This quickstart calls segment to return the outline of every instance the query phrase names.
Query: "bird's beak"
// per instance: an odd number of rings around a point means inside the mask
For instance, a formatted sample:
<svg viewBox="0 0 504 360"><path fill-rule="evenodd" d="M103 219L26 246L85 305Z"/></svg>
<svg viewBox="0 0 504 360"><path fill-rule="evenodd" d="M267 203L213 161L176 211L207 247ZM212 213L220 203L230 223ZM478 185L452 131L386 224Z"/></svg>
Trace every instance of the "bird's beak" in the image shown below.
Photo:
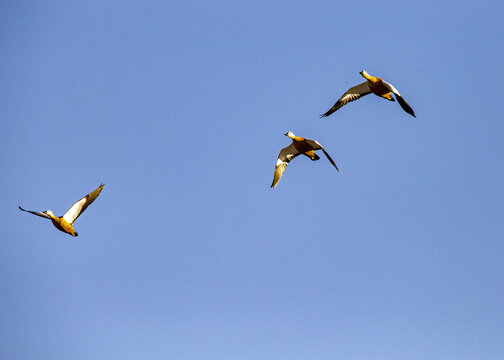
<svg viewBox="0 0 504 360"><path fill-rule="evenodd" d="M288 136L288 133L283 134L286 136Z"/></svg>

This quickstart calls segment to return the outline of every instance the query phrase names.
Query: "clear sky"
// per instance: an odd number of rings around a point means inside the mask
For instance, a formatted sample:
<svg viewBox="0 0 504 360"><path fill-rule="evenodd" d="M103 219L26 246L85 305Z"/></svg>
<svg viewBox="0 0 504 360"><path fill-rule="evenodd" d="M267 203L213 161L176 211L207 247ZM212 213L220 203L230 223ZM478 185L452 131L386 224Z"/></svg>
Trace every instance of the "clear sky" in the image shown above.
<svg viewBox="0 0 504 360"><path fill-rule="evenodd" d="M0 6L0 133L3 200L0 207L0 358L5 359L410 359L504 359L504 119L503 115L504 11L503 1L340 2L334 1L85 1L4 1ZM416 120L397 105L371 95L350 104L325 119L318 119L348 88L363 81L358 71L365 70L394 84L416 112ZM317 163L301 156L289 164L276 190L270 189L277 155L291 140L282 135L288 131L321 142L340 168L339 174L323 156ZM102 183L107 183L100 196L75 223L77 239L56 230L49 221L20 211L17 207L63 215L72 203Z"/></svg>

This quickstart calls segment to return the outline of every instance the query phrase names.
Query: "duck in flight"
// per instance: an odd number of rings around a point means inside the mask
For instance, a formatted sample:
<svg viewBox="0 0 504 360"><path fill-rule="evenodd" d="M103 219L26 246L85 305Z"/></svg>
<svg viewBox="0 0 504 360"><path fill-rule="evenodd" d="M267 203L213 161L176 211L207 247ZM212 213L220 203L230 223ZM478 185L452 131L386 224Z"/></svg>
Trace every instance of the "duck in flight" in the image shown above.
<svg viewBox="0 0 504 360"><path fill-rule="evenodd" d="M290 131L284 135L292 139L292 143L280 151L275 167L274 178L271 187L274 189L277 185L285 170L285 169L289 162L299 155L302 154L314 161L321 159L315 152L315 150L322 150L325 155L339 173L339 170L337 166L330 156L321 145L320 143L315 140L306 139L302 137L296 136Z"/></svg>
<svg viewBox="0 0 504 360"><path fill-rule="evenodd" d="M51 210L47 210L43 212L38 212L26 210L19 206L20 210L31 213L38 216L46 218L51 220L54 226L59 230L69 234L73 236L78 236L78 234L73 228L73 224L82 213L98 196L102 190L105 184L101 184L98 188L75 203L71 207L63 216L57 217L53 214Z"/></svg>
<svg viewBox="0 0 504 360"><path fill-rule="evenodd" d="M398 102L403 109L405 111L414 117L416 117L412 108L404 99L393 85L388 83L380 78L371 76L364 70L359 73L367 80L365 82L351 88L343 94L337 102L325 113L319 116L322 117L327 117L348 103L356 100L371 93L381 97L390 101L395 101L391 94L394 93Z"/></svg>

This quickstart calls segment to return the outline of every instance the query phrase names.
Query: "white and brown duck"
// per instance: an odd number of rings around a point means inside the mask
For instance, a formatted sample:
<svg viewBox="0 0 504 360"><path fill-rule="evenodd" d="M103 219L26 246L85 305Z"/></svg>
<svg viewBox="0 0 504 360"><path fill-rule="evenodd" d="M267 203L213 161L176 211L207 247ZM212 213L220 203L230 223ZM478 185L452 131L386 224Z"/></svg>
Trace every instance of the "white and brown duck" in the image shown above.
<svg viewBox="0 0 504 360"><path fill-rule="evenodd" d="M73 236L78 236L78 234L73 228L73 224L82 213L99 195L105 185L106 184L101 184L98 188L78 201L72 205L68 211L61 217L57 217L53 214L51 210L47 210L43 212L38 212L34 211L26 210L19 206L20 210L45 218L50 219L55 227L59 230L63 232L67 233Z"/></svg>
<svg viewBox="0 0 504 360"><path fill-rule="evenodd" d="M315 161L321 159L315 152L315 150L322 150L325 155L339 173L339 170L337 166L330 156L321 145L318 141L296 136L290 131L284 135L292 139L292 143L280 151L275 167L274 178L271 187L275 188L283 174L288 163L300 154L304 155Z"/></svg>

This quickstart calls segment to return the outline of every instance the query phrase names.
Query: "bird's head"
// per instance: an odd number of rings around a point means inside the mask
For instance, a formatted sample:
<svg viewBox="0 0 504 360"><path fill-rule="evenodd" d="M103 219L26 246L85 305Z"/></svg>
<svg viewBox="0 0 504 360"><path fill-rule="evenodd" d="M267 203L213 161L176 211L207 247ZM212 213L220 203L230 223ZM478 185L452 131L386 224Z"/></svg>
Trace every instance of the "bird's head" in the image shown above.
<svg viewBox="0 0 504 360"><path fill-rule="evenodd" d="M54 215L51 210L47 210L43 212L45 213L44 214L51 216L55 216Z"/></svg>
<svg viewBox="0 0 504 360"><path fill-rule="evenodd" d="M291 138L295 137L294 133L290 131L285 134L283 135L290 137Z"/></svg>
<svg viewBox="0 0 504 360"><path fill-rule="evenodd" d="M370 75L364 70L363 70L359 73L364 77L365 77Z"/></svg>

